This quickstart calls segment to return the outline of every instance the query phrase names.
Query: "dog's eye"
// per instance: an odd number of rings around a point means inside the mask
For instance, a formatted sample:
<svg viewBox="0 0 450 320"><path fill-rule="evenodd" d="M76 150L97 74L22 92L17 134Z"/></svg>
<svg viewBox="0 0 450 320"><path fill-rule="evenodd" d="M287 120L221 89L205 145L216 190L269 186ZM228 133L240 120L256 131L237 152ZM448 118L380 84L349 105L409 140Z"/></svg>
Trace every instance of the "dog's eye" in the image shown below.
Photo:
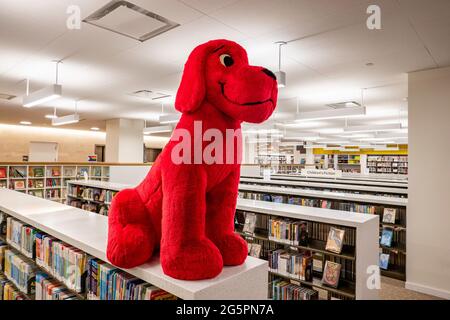
<svg viewBox="0 0 450 320"><path fill-rule="evenodd" d="M227 67L228 67L232 66L234 62L231 56L227 54L224 54L220 55L220 60L223 65Z"/></svg>

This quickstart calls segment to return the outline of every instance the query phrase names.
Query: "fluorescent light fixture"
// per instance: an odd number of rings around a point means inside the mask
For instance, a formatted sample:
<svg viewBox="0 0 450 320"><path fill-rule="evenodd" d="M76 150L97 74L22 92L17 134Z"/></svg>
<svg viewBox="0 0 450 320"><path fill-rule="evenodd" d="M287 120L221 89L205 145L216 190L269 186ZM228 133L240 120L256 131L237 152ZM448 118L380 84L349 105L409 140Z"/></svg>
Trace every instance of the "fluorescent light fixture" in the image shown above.
<svg viewBox="0 0 450 320"><path fill-rule="evenodd" d="M339 151L344 152L358 152L361 150L358 148L351 148L341 147L340 146Z"/></svg>
<svg viewBox="0 0 450 320"><path fill-rule="evenodd" d="M295 138L295 139L308 137L313 138L320 138L320 136L318 133L312 132L297 132L293 131L295 132L286 132L285 137L286 138Z"/></svg>
<svg viewBox="0 0 450 320"><path fill-rule="evenodd" d="M397 139L401 139L408 138L408 133L396 132L392 132L394 133L380 133L376 134L375 138Z"/></svg>
<svg viewBox="0 0 450 320"><path fill-rule="evenodd" d="M53 114L49 114L45 115L45 118L49 119L53 119L57 118L57 116Z"/></svg>
<svg viewBox="0 0 450 320"><path fill-rule="evenodd" d="M374 134L366 133L359 133L353 134L349 133L347 134L342 134L336 135L336 137L345 138L353 139L366 138L371 138L376 136Z"/></svg>
<svg viewBox="0 0 450 320"><path fill-rule="evenodd" d="M173 128L172 126L155 126L153 127L147 127L143 129L143 134L150 135L148 134L163 133L170 132L174 129Z"/></svg>
<svg viewBox="0 0 450 320"><path fill-rule="evenodd" d="M274 73L276 74L275 75L277 80L277 84L278 88L282 88L286 87L286 73L283 71L278 71Z"/></svg>
<svg viewBox="0 0 450 320"><path fill-rule="evenodd" d="M91 127L90 130L97 131L101 130L97 127Z"/></svg>
<svg viewBox="0 0 450 320"><path fill-rule="evenodd" d="M20 124L25 125L30 125L33 124L29 121L20 121Z"/></svg>
<svg viewBox="0 0 450 320"><path fill-rule="evenodd" d="M159 120L160 124L169 124L176 123L180 120L181 116L178 114L174 114L170 115L164 115L159 117Z"/></svg>
<svg viewBox="0 0 450 320"><path fill-rule="evenodd" d="M377 151L399 151L398 145L397 147L380 146L377 147L374 147L374 150Z"/></svg>
<svg viewBox="0 0 450 320"><path fill-rule="evenodd" d="M316 111L306 112L300 112L296 120L296 122L306 121L319 120L332 119L345 118L361 116L366 115L366 107L355 107L353 108L348 108L336 109Z"/></svg>
<svg viewBox="0 0 450 320"><path fill-rule="evenodd" d="M251 144L264 143L274 143L279 142L279 139L251 139L247 142Z"/></svg>
<svg viewBox="0 0 450 320"><path fill-rule="evenodd" d="M279 134L280 132L280 130L278 129L247 129L249 130L244 130L243 133L250 134Z"/></svg>
<svg viewBox="0 0 450 320"><path fill-rule="evenodd" d="M321 144L319 145L305 145L304 148L307 149L322 148L322 149L327 147L327 145Z"/></svg>
<svg viewBox="0 0 450 320"><path fill-rule="evenodd" d="M53 84L53 85L34 92L30 94L23 97L23 106L28 108L31 107L48 102L57 98L61 97L62 93L62 86L57 84Z"/></svg>
<svg viewBox="0 0 450 320"><path fill-rule="evenodd" d="M370 132L387 131L398 130L402 129L401 125L402 124L398 123L396 124L376 125L357 126L345 127L344 130L346 132Z"/></svg>
<svg viewBox="0 0 450 320"><path fill-rule="evenodd" d="M59 117L52 119L52 125L55 126L59 126L69 124L78 123L80 119L79 115L77 114L70 114L72 115L62 116L64 117Z"/></svg>

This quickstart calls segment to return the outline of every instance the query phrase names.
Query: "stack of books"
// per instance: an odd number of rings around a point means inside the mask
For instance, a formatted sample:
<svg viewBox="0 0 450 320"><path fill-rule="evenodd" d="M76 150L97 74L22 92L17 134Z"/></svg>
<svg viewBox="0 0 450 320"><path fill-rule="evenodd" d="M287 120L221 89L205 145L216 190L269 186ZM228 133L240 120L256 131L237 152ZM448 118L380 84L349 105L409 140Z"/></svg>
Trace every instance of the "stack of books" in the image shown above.
<svg viewBox="0 0 450 320"><path fill-rule="evenodd" d="M306 281L312 281L312 259L309 255L301 253L290 253L283 249L279 249L269 253L269 270L277 274L291 278Z"/></svg>
<svg viewBox="0 0 450 320"><path fill-rule="evenodd" d="M284 280L279 279L275 279L271 284L272 288L271 287L272 299L275 300L318 300L318 292L315 290L299 286L291 283Z"/></svg>
<svg viewBox="0 0 450 320"><path fill-rule="evenodd" d="M14 252L10 249L5 250L4 272L5 276L22 292L26 294L34 294L35 288L34 284L36 271L36 266L26 261L19 255Z"/></svg>
<svg viewBox="0 0 450 320"><path fill-rule="evenodd" d="M114 266L95 258L90 258L88 262L88 278L87 282L88 288L88 299L97 300L174 300L176 297L165 291L114 267Z"/></svg>

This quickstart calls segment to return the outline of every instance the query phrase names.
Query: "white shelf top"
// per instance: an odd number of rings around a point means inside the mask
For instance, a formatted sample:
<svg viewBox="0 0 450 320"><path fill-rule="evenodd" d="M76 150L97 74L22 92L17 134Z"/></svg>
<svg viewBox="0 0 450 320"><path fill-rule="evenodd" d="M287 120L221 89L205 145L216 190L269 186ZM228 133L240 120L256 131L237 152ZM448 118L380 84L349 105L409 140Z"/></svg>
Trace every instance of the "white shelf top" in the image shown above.
<svg viewBox="0 0 450 320"><path fill-rule="evenodd" d="M330 182L344 184L367 185L377 186L394 187L407 188L408 186L407 181L397 180L375 179L354 178L348 177L344 177L333 179L327 178L323 178L309 177L297 175L290 175L272 174L272 179L280 180L303 181L326 182Z"/></svg>
<svg viewBox="0 0 450 320"><path fill-rule="evenodd" d="M92 255L104 261L108 261L106 257L107 235L108 230L107 217L44 199L6 189L0 189L0 209L10 215ZM267 278L267 261L249 257L243 265L234 267L225 267L220 275L213 279L194 281L187 281L179 280L166 276L163 272L158 258L154 257L151 262L131 269L124 270L183 299L233 299L264 299L266 292L261 288L267 285L260 277Z"/></svg>
<svg viewBox="0 0 450 320"><path fill-rule="evenodd" d="M291 218L318 221L326 223L348 226L357 226L377 217L378 216L331 209L302 206L289 204L269 202L267 201L244 199L237 199L237 209L239 210L257 212ZM129 185L123 185L123 188L129 188ZM91 181L94 186L96 185L96 181ZM106 185L110 184L114 184L106 181ZM90 185L88 180L85 185ZM74 181L73 183L78 183L78 181Z"/></svg>
<svg viewBox="0 0 450 320"><path fill-rule="evenodd" d="M357 227L365 223L374 219L378 219L377 215L357 213L345 211L311 207L280 203L276 203L267 201L244 199L238 199L237 206L238 210L262 213L284 217L321 222L326 223L353 227Z"/></svg>
<svg viewBox="0 0 450 320"><path fill-rule="evenodd" d="M385 193L400 194L408 194L408 190L406 189L383 187L357 185L345 184L331 183L322 182L324 183L316 182L303 181L275 180L266 180L254 178L242 178L241 176L240 182L252 183L272 185L298 186L324 188L349 190L364 191Z"/></svg>
<svg viewBox="0 0 450 320"><path fill-rule="evenodd" d="M94 180L86 180L88 181L82 180L70 180L66 182L70 184L75 184L90 187L92 187L104 189L116 191L119 191L126 188L131 188L132 186L126 184L110 182L106 181Z"/></svg>
<svg viewBox="0 0 450 320"><path fill-rule="evenodd" d="M392 205L401 206L407 206L407 199L404 198L371 195L361 194L357 194L334 192L314 190L307 190L296 188L289 188L269 186L250 185L244 184L239 184L239 191L247 191L274 194L278 194L298 196L304 196L327 199L332 199L367 203Z"/></svg>

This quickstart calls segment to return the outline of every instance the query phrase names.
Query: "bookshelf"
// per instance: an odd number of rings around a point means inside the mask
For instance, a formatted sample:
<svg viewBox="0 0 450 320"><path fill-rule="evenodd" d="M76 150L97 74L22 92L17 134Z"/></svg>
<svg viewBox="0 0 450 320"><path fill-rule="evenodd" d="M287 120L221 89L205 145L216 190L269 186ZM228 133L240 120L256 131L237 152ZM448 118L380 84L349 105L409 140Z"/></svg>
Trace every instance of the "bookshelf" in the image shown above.
<svg viewBox="0 0 450 320"><path fill-rule="evenodd" d="M380 221L379 226L379 239L385 229L393 230L391 237L392 243L388 246L379 245L379 252L390 256L387 270L381 270L382 275L402 280L406 280L406 239L407 225L406 208L408 201L406 198L337 192L313 190L308 190L296 188L265 185L240 184L239 186L239 197L245 199L261 200L269 202L292 204L306 207L325 208L342 211L355 212L363 216L378 216ZM382 219L384 214L385 209L392 209L396 211L394 223L383 223Z"/></svg>
<svg viewBox="0 0 450 320"><path fill-rule="evenodd" d="M324 260L338 259L343 263L349 265L352 280L344 279L337 288L327 287L320 282L320 272L313 272L312 280L300 280L269 270L269 276L270 280L280 277L297 282L304 286L325 291L331 297L345 299L373 299L377 297L377 290L369 290L366 286L367 275L366 270L371 265L378 265L378 250L377 246L378 230L378 217L371 215L363 215L335 210L297 206L288 204L276 203L244 199L238 199L236 218L236 229L250 243L262 243L262 258L268 258L268 251L283 248L294 253L300 250L312 251L313 255L321 254ZM309 234L311 238L307 246L287 244L268 237L268 221L272 218L290 219L288 221L300 221L308 223ZM353 233L352 239L344 243L343 251L338 254L325 250L324 240L319 240L312 230L315 226L326 228L332 226L340 228L345 228L349 235ZM254 234L246 234L242 232L242 225L239 220L238 214L254 213L258 215Z"/></svg>
<svg viewBox="0 0 450 320"><path fill-rule="evenodd" d="M75 180L69 180L67 183L67 193L66 204L75 207L107 216L112 199L117 192L130 186L124 184L101 181L89 180L91 181Z"/></svg>
<svg viewBox="0 0 450 320"><path fill-rule="evenodd" d="M408 185L407 179L406 181L399 180L385 179L353 178L342 177L340 178L329 178L313 177L309 177L298 175L285 175L273 174L270 178L271 180L294 181L300 181L321 182L333 184L344 184L355 185L374 186L389 187L402 188L407 189ZM240 177L249 178L262 179L262 176L257 176L243 175Z"/></svg>
<svg viewBox="0 0 450 320"><path fill-rule="evenodd" d="M335 183L331 184L326 182L314 182L306 180L305 181L273 180L267 180L251 178L245 178L241 177L240 182L242 184L259 185L276 186L280 186L311 190L321 190L343 192L348 192L360 194L385 195L400 197L407 197L408 192L405 188L370 186L346 184Z"/></svg>
<svg viewBox="0 0 450 320"><path fill-rule="evenodd" d="M242 199L238 199L236 216L240 212L254 212L260 215L305 220L311 223L347 227L355 234L353 246L346 246L340 255L325 250L324 240L312 240L309 246L295 246L295 250L306 250L326 256L347 261L355 268L351 282L343 281L341 286L334 288L327 287L321 284L316 275L310 282L297 279L287 279L293 283L298 283L305 288L315 288L329 293L329 297L348 299L370 299L375 298L377 293L367 289L364 284L360 286L360 282L365 284L366 270L368 265L378 265L378 249L376 245L378 241L378 215L365 215L335 210L297 206L279 203ZM119 191L130 186L107 182L85 181L72 181L68 184L98 189ZM242 231L242 226L236 225L236 231L249 241L269 242L273 245L283 245L268 239L267 226L264 232L253 233L250 237ZM272 284L274 279L281 278L272 271L268 272L266 264L266 277L270 278ZM262 255L262 259L267 259L267 255Z"/></svg>
<svg viewBox="0 0 450 320"><path fill-rule="evenodd" d="M339 154L338 156L337 154L337 165L339 170L342 170L342 172L355 173L360 173L361 171L360 155Z"/></svg>
<svg viewBox="0 0 450 320"><path fill-rule="evenodd" d="M404 155L369 155L367 159L367 166L370 173L377 173L407 175L408 173L408 156Z"/></svg>
<svg viewBox="0 0 450 320"><path fill-rule="evenodd" d="M72 180L78 177L83 177L85 171L90 180L109 181L109 167L101 164L73 164L51 163L18 163L4 164L0 163L0 188L7 188L35 196L55 201L61 202L65 201L66 195L66 185L68 180Z"/></svg>
<svg viewBox="0 0 450 320"><path fill-rule="evenodd" d="M80 250L88 255L107 262L106 253L107 235L108 229L106 216L97 214L55 202L7 189L0 189L0 211L61 241ZM163 273L158 257L154 257L150 262L135 268L123 270L131 275L160 288L182 299L247 299L256 300L265 298L268 284L267 279L267 261L251 257L241 266L233 267L225 267L220 275L213 279L194 281L184 281L171 278Z"/></svg>

